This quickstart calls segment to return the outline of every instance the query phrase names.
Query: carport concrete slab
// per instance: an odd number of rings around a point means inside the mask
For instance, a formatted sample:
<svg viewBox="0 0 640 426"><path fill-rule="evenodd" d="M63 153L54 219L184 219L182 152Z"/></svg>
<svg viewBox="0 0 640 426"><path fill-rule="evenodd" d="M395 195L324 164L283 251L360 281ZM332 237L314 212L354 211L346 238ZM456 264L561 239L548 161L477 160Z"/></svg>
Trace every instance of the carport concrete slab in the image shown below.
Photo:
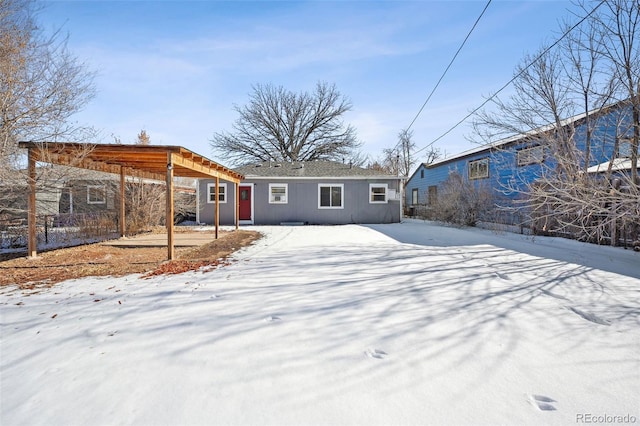
<svg viewBox="0 0 640 426"><path fill-rule="evenodd" d="M137 247L167 247L167 234L146 234L127 237L116 240L107 241L102 243L110 246L134 248ZM215 234L206 232L186 233L174 233L174 247L194 247L206 244L215 240Z"/></svg>

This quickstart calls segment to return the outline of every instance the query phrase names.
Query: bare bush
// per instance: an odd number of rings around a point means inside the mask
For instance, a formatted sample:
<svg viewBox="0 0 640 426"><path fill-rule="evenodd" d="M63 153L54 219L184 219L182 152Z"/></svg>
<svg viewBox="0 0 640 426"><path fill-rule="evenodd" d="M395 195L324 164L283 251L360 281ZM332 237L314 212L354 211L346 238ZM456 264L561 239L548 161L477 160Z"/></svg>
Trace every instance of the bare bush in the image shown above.
<svg viewBox="0 0 640 426"><path fill-rule="evenodd" d="M466 180L463 176L456 172L452 172L438 189L438 194L436 200L431 200L430 204L431 208L428 214L430 219L438 220L444 222L462 226L475 226L479 220L487 220L491 218L495 209L495 197L491 188L484 184Z"/></svg>

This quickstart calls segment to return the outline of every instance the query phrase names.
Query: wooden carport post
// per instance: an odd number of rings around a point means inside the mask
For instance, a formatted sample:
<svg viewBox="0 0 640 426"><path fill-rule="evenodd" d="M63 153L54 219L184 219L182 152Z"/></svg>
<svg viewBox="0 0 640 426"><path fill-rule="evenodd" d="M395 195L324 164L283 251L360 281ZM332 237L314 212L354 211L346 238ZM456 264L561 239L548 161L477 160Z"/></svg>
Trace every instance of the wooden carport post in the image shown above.
<svg viewBox="0 0 640 426"><path fill-rule="evenodd" d="M120 166L120 207L119 211L120 233L120 237L125 237L126 232L125 213L125 170L124 166Z"/></svg>
<svg viewBox="0 0 640 426"><path fill-rule="evenodd" d="M29 186L28 209L28 257L34 258L37 257L36 221L36 162L34 153L32 148L28 148L28 180Z"/></svg>
<svg viewBox="0 0 640 426"><path fill-rule="evenodd" d="M168 239L167 246L168 244L168 260L173 260L175 252L174 249L174 211L173 188L173 168L172 155L169 151L167 154L166 197L166 223Z"/></svg>

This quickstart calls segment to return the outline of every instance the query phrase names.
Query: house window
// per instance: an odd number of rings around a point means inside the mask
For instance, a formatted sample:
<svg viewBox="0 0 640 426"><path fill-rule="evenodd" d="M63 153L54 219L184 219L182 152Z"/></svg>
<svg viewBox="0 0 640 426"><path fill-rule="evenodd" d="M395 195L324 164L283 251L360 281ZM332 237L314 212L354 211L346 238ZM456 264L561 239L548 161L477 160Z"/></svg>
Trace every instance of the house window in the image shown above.
<svg viewBox="0 0 640 426"><path fill-rule="evenodd" d="M106 204L106 186L102 185L87 185L87 204Z"/></svg>
<svg viewBox="0 0 640 426"><path fill-rule="evenodd" d="M424 169L422 169L421 172L421 176L420 176L422 180L424 177Z"/></svg>
<svg viewBox="0 0 640 426"><path fill-rule="evenodd" d="M387 203L387 196L388 184L370 184L369 187L370 198L369 203Z"/></svg>
<svg viewBox="0 0 640 426"><path fill-rule="evenodd" d="M288 184L269 184L269 204L287 204Z"/></svg>
<svg viewBox="0 0 640 426"><path fill-rule="evenodd" d="M429 186L428 189L428 203L429 205L433 205L436 203L437 199L437 186L433 185L435 186Z"/></svg>
<svg viewBox="0 0 640 426"><path fill-rule="evenodd" d="M417 205L419 201L419 192L418 188L413 188L412 191L412 199L411 204L413 205Z"/></svg>
<svg viewBox="0 0 640 426"><path fill-rule="evenodd" d="M542 146L535 146L527 148L521 149L517 151L517 166L523 166L531 164L541 163L544 158L544 152Z"/></svg>
<svg viewBox="0 0 640 426"><path fill-rule="evenodd" d="M477 179L488 178L489 174L489 159L487 158L474 161L470 161L468 164L469 168L468 173L469 179Z"/></svg>
<svg viewBox="0 0 640 426"><path fill-rule="evenodd" d="M318 187L319 188L318 195L318 207L322 209L343 209L343 202L344 184L319 184Z"/></svg>
<svg viewBox="0 0 640 426"><path fill-rule="evenodd" d="M629 139L621 139L618 143L618 148L616 157L619 158L631 158L632 148L631 140Z"/></svg>
<svg viewBox="0 0 640 426"><path fill-rule="evenodd" d="M218 187L218 199L220 203L226 203L227 201L226 193L227 183L221 183ZM215 183L208 183L207 186L207 203L215 203Z"/></svg>

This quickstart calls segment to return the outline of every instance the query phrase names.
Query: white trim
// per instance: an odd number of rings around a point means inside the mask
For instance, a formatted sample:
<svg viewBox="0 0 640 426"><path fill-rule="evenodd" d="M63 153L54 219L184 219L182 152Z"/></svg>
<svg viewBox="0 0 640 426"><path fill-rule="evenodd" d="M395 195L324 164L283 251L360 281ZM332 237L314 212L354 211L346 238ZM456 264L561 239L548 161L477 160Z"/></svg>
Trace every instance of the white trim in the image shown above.
<svg viewBox="0 0 640 426"><path fill-rule="evenodd" d="M327 183L318 183L318 209L344 209L345 199L344 184L340 183L341 184ZM340 187L341 191L341 206L321 206L321 188L328 187L332 188L335 187Z"/></svg>
<svg viewBox="0 0 640 426"><path fill-rule="evenodd" d="M388 195L389 191L388 184L384 183L370 183L369 186L369 203L372 204L384 204L388 203ZM373 191L373 188L384 188L384 200L382 201L376 201L372 199L374 195L372 191ZM379 195L381 194L377 194L375 195Z"/></svg>
<svg viewBox="0 0 640 426"><path fill-rule="evenodd" d="M268 204L288 204L288 196L289 198L288 189L288 183L270 183L268 186ZM284 188L284 195L279 195L274 197L272 192L272 188Z"/></svg>
<svg viewBox="0 0 640 426"><path fill-rule="evenodd" d="M196 223L200 225L200 188L199 181L196 181Z"/></svg>
<svg viewBox="0 0 640 426"><path fill-rule="evenodd" d="M255 183L238 183L238 195L241 191L241 187L251 187L251 220L240 220L238 221L240 225L253 225L255 220ZM239 203L240 201L238 198L237 202Z"/></svg>
<svg viewBox="0 0 640 426"><path fill-rule="evenodd" d="M215 200L212 200L212 194L215 198L215 192L211 192L212 187L215 191L215 182L210 182L212 183L207 183L207 204L215 204ZM219 197L222 196L222 200L220 200L220 204L224 204L227 203L228 196L227 187L227 183L220 183L219 186L223 191L219 191Z"/></svg>
<svg viewBox="0 0 640 426"><path fill-rule="evenodd" d="M609 167L612 162L611 169L613 171L631 171L631 159L625 158L617 158L610 161L608 161L592 166L587 169L587 173L602 173L606 172L609 168ZM637 169L640 170L640 164Z"/></svg>
<svg viewBox="0 0 640 426"><path fill-rule="evenodd" d="M87 204L93 205L97 205L106 204L107 193L106 189L106 185L87 185ZM91 192L91 189L101 189L102 193L103 196L101 200L93 201L92 201L90 196Z"/></svg>

